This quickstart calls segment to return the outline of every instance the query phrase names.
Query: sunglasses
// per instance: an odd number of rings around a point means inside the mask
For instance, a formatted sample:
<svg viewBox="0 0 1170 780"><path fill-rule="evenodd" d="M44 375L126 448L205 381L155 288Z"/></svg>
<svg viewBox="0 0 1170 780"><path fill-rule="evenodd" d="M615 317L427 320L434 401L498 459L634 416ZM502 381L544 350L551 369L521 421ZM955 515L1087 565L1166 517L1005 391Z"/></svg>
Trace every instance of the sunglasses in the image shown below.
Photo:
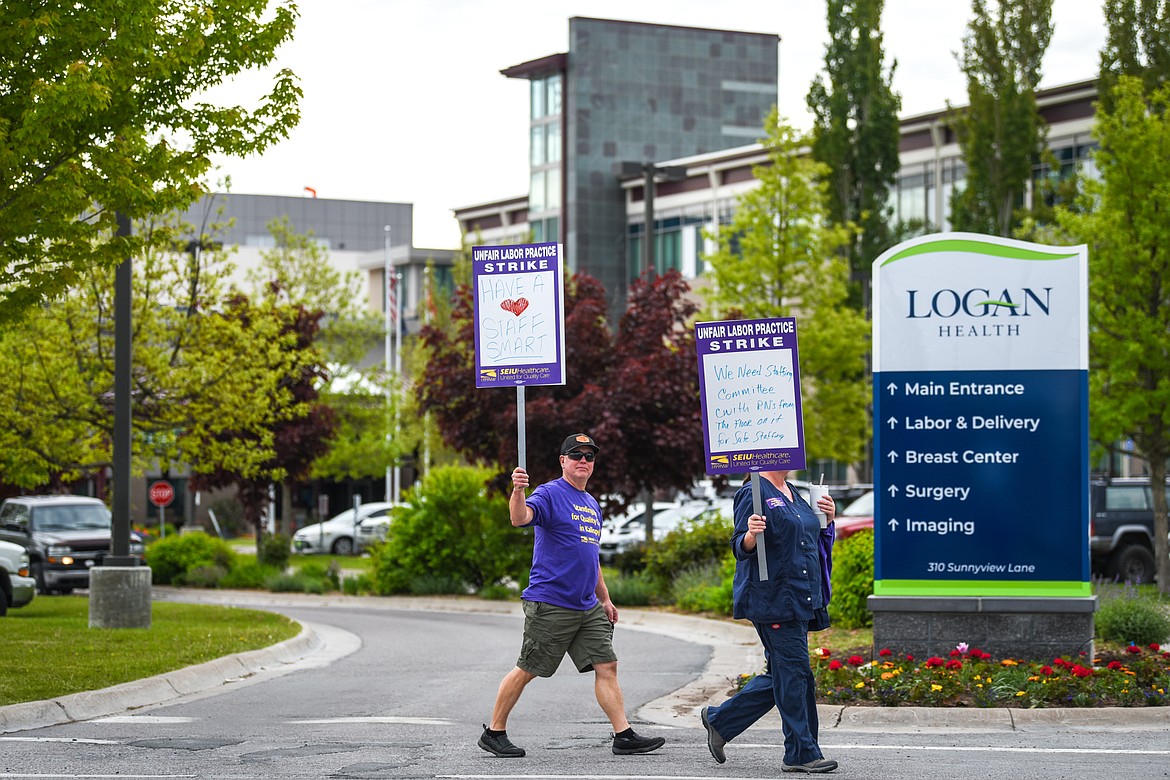
<svg viewBox="0 0 1170 780"><path fill-rule="evenodd" d="M577 461L584 458L586 462L594 462L597 453L591 452L586 452L574 450L564 454L572 460Z"/></svg>

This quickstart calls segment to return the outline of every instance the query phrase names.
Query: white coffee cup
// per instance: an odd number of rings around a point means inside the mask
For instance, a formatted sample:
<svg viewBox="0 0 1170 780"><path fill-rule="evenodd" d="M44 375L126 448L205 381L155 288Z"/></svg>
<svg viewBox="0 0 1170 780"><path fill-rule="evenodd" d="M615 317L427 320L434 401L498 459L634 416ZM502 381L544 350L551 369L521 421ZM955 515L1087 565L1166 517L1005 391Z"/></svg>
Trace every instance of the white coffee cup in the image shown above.
<svg viewBox="0 0 1170 780"><path fill-rule="evenodd" d="M829 486L813 484L809 486L809 502L812 508L819 520L821 528L827 528L827 515L819 509L818 505L820 497L829 495Z"/></svg>

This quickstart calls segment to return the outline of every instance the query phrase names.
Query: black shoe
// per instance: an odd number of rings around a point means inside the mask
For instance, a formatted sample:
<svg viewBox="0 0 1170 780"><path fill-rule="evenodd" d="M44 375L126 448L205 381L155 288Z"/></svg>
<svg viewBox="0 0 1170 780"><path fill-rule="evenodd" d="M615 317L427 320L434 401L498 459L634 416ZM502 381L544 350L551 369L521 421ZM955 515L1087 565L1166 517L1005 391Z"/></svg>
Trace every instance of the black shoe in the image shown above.
<svg viewBox="0 0 1170 780"><path fill-rule="evenodd" d="M484 731L477 743L480 748L499 757L524 757L526 754L524 749L518 747L511 742L506 733L502 733L497 735L489 733L488 727L484 723Z"/></svg>
<svg viewBox="0 0 1170 780"><path fill-rule="evenodd" d="M660 747L665 743L665 739L660 737L651 738L638 735L631 730L630 735L626 737L615 735L613 741L612 752L617 755L640 754L652 752Z"/></svg>
<svg viewBox="0 0 1170 780"><path fill-rule="evenodd" d="M724 750L724 746L726 742L713 727L709 724L708 707L704 707L701 712L701 722L707 733L707 744L712 757L720 764L725 763L726 757Z"/></svg>
<svg viewBox="0 0 1170 780"><path fill-rule="evenodd" d="M838 767L838 762L822 758L802 764L796 765L790 765L782 763L782 771L787 772L816 773L827 773L835 771Z"/></svg>

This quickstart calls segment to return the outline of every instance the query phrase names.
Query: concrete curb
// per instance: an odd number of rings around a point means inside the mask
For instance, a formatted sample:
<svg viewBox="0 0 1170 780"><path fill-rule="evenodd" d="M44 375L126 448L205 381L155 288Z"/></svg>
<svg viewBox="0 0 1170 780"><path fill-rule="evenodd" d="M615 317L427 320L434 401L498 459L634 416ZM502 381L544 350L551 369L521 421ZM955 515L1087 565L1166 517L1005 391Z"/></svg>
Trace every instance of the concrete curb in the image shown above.
<svg viewBox="0 0 1170 780"><path fill-rule="evenodd" d="M44 701L26 702L0 707L0 734L98 718L158 704L244 679L265 670L296 662L320 650L322 643L316 632L303 624L300 633L295 637L271 646L228 656L143 679L131 681L99 690L82 692Z"/></svg>

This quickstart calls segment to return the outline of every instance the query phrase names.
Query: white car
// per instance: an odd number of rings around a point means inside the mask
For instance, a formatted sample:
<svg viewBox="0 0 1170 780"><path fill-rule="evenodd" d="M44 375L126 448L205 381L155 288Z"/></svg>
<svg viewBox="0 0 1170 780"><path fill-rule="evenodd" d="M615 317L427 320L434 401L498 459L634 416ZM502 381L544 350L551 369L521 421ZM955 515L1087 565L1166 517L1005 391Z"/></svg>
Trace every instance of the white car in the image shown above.
<svg viewBox="0 0 1170 780"><path fill-rule="evenodd" d="M361 504L357 511L351 508L322 523L308 525L296 531L293 537L293 547L296 552L306 554L319 554L352 555L384 539L391 520L390 513L395 504L388 502L371 502Z"/></svg>
<svg viewBox="0 0 1170 780"><path fill-rule="evenodd" d="M611 564L617 556L646 540L644 504L634 504L627 514L617 519L608 527L603 530L599 540L601 563ZM656 503L653 521L655 541L660 540L669 532L712 511L719 511L730 520L732 503L731 499L716 499L712 502L696 501L684 504L668 503Z"/></svg>
<svg viewBox="0 0 1170 780"><path fill-rule="evenodd" d="M18 608L26 605L32 601L36 594L36 580L31 576L29 555L25 547L13 543L0 541L0 616L4 616L9 608Z"/></svg>

